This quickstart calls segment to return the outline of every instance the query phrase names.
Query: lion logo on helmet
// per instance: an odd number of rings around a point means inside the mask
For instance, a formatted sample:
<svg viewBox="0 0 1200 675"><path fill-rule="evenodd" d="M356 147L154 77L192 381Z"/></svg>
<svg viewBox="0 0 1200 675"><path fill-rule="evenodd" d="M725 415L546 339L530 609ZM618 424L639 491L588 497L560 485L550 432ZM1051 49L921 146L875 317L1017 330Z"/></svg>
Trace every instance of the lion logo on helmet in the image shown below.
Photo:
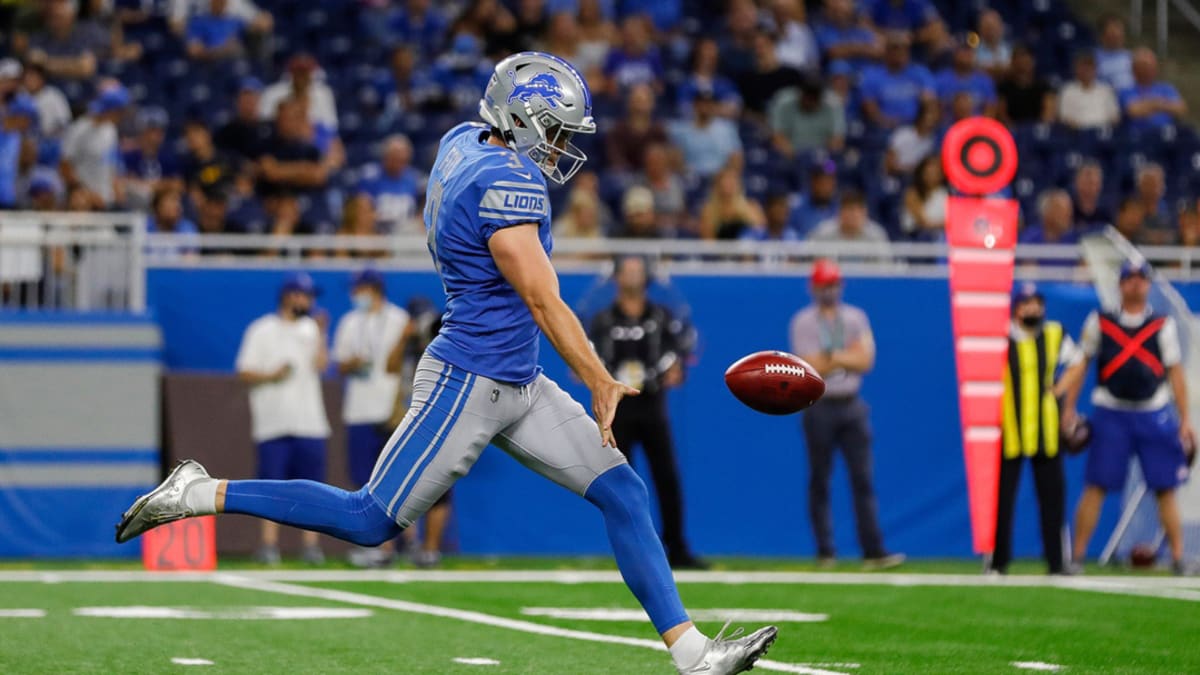
<svg viewBox="0 0 1200 675"><path fill-rule="evenodd" d="M564 92L556 77L551 73L539 73L523 83L517 83L515 74L512 70L507 73L513 82L513 88L507 99L507 103L512 104L516 99L527 104L534 96L542 98L551 108L558 108L557 100L562 100Z"/></svg>

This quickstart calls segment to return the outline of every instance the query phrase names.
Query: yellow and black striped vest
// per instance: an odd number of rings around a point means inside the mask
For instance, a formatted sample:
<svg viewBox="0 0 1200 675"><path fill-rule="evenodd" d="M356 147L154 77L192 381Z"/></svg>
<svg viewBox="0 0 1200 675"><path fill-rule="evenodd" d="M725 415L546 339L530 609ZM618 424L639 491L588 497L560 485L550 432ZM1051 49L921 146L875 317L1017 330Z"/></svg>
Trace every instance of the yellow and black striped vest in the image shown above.
<svg viewBox="0 0 1200 675"><path fill-rule="evenodd" d="M1008 367L1005 371L1002 420L1003 440L1003 455L1005 459L1014 459L1023 455L1031 457L1041 453L1048 457L1057 456L1059 447L1059 409L1053 393L1054 380L1063 334L1062 324L1047 320L1036 337L1019 340L1009 339Z"/></svg>

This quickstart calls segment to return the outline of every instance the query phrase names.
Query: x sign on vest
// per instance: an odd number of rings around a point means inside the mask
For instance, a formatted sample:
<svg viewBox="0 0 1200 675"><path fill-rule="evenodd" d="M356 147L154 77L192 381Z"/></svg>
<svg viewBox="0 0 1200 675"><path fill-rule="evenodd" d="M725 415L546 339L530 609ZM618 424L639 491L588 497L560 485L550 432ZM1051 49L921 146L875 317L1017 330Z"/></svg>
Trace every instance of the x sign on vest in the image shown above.
<svg viewBox="0 0 1200 675"><path fill-rule="evenodd" d="M1100 321L1100 326L1103 332L1115 341L1122 348L1120 353L1104 367L1100 374L1102 381L1107 380L1131 358L1136 358L1150 368L1156 376L1162 376L1164 368L1159 359L1144 349L1144 345L1148 340L1156 335L1165 322L1165 318L1160 318L1148 324L1132 337L1111 321L1102 317Z"/></svg>

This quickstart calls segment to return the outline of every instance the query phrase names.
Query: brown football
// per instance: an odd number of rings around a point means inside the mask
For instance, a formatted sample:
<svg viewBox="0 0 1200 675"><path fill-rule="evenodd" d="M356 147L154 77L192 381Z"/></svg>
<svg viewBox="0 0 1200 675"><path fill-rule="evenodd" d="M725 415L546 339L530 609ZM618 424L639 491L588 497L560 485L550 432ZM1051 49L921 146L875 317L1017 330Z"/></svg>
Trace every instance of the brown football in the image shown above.
<svg viewBox="0 0 1200 675"><path fill-rule="evenodd" d="M779 351L761 351L745 356L734 363L726 370L725 377L726 384L735 397L750 408L767 414L778 415L792 414L809 407L825 393L825 382L813 367L802 359L790 353Z"/></svg>

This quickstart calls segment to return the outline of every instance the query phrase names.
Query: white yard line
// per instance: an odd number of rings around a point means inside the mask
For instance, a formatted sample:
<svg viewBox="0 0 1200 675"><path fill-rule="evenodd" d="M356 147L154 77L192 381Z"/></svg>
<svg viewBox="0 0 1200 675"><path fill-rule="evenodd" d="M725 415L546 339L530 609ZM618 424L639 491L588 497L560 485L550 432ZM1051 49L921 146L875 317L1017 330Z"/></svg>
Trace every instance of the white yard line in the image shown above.
<svg viewBox="0 0 1200 675"><path fill-rule="evenodd" d="M215 665L213 661L206 659L198 658L176 657L172 657L171 662L178 665L191 666L208 666Z"/></svg>
<svg viewBox="0 0 1200 675"><path fill-rule="evenodd" d="M520 620L516 620L483 613L421 603L417 603L337 590L317 588L262 580L234 575L223 575L212 581L226 586L293 596L313 598L362 606L390 609L403 612L453 619L532 634L560 637L584 641L626 645L652 649L658 651L666 651L665 646L659 641L568 629ZM848 675L839 671L826 670L767 660L759 660L756 667L772 671L813 675Z"/></svg>
<svg viewBox="0 0 1200 675"><path fill-rule="evenodd" d="M1011 662L1012 666L1019 669L1039 671L1050 672L1056 672L1062 670L1065 666L1043 662Z"/></svg>
<svg viewBox="0 0 1200 675"><path fill-rule="evenodd" d="M472 657L456 657L451 660L456 663L467 665L483 665L487 666L496 665L500 665L501 662L497 660L488 658Z"/></svg>
<svg viewBox="0 0 1200 675"><path fill-rule="evenodd" d="M0 609L0 618L43 618L47 615L45 609L27 608L12 608L10 609Z"/></svg>

